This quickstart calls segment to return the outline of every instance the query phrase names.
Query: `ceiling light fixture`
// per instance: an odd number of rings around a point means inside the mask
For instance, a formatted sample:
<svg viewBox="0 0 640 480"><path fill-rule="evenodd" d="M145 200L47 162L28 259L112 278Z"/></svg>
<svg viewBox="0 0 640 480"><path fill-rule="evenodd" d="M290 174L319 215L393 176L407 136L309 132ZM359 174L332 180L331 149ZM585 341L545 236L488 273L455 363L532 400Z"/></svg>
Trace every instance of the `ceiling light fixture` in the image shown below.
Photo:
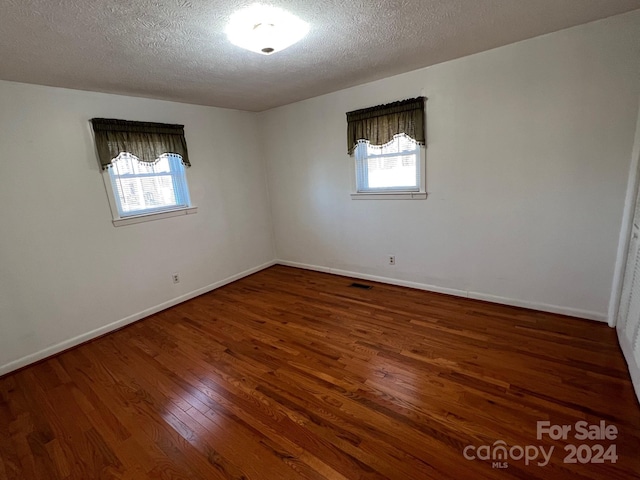
<svg viewBox="0 0 640 480"><path fill-rule="evenodd" d="M226 32L230 42L237 46L260 54L269 55L285 49L302 39L309 32L309 25L294 15L279 8L260 4L254 4L233 14L227 27Z"/></svg>

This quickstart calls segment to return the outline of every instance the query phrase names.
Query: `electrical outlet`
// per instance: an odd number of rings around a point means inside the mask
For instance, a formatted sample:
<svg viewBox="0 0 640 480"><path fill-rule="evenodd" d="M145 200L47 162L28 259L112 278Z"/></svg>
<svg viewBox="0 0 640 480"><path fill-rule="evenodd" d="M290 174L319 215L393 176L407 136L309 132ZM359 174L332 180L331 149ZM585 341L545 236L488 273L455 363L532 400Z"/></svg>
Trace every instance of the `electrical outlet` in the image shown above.
<svg viewBox="0 0 640 480"><path fill-rule="evenodd" d="M172 280L174 284L176 284L180 283L180 278L178 273L174 273L173 275L172 273Z"/></svg>
<svg viewBox="0 0 640 480"><path fill-rule="evenodd" d="M396 259L395 255L389 255L388 260L388 264L391 265L395 265L396 263Z"/></svg>

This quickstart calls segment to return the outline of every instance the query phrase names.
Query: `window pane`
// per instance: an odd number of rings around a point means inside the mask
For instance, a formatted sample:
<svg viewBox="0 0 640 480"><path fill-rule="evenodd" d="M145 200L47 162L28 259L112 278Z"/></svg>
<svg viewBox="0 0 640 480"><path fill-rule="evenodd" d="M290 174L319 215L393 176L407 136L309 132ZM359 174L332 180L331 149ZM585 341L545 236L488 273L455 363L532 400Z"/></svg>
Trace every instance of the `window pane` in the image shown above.
<svg viewBox="0 0 640 480"><path fill-rule="evenodd" d="M144 204L146 208L156 208L160 206L173 206L177 205L176 196L174 190L173 183L170 175L165 175L161 176L140 178L141 187L144 194Z"/></svg>
<svg viewBox="0 0 640 480"><path fill-rule="evenodd" d="M420 149L415 141L405 135L398 135L389 144L382 146L373 146L364 141L356 147L357 191L389 190L412 191L420 190Z"/></svg>
<svg viewBox="0 0 640 480"><path fill-rule="evenodd" d="M121 153L113 163L113 167L111 168L116 168L118 175L127 174L134 174L134 163L138 163L136 157L126 153Z"/></svg>
<svg viewBox="0 0 640 480"><path fill-rule="evenodd" d="M137 158L129 154L121 154L113 163L110 171L114 192L117 197L120 216L133 215L148 212L155 212L182 206L188 206L189 201L184 168L178 156L164 155L154 164L140 163Z"/></svg>
<svg viewBox="0 0 640 480"><path fill-rule="evenodd" d="M134 210L139 210L142 206L141 191L139 187L137 179L122 179L117 182L117 189L123 211L128 212Z"/></svg>
<svg viewBox="0 0 640 480"><path fill-rule="evenodd" d="M138 161L134 161L132 162L134 167L133 169L135 174L148 174L153 173L154 169L154 165L152 164L143 163Z"/></svg>
<svg viewBox="0 0 640 480"><path fill-rule="evenodd" d="M378 158L370 158L367 163L368 173L368 188L374 188L414 187L417 187L416 164L416 155L405 155L403 156L398 156Z"/></svg>

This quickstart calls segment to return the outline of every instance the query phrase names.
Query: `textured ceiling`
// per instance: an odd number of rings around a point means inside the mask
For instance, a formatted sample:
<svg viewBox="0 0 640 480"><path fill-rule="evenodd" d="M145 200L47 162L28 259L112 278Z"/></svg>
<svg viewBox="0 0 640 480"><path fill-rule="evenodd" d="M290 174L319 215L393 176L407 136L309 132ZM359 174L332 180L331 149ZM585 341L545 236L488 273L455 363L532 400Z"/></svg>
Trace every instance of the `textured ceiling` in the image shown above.
<svg viewBox="0 0 640 480"><path fill-rule="evenodd" d="M262 2L285 9L311 24L310 34L299 43L269 57L242 50L227 41L223 30L231 14L239 8L255 2L209 0L0 0L0 79L248 110L259 111L459 57L639 8L640 0L269 0Z"/></svg>

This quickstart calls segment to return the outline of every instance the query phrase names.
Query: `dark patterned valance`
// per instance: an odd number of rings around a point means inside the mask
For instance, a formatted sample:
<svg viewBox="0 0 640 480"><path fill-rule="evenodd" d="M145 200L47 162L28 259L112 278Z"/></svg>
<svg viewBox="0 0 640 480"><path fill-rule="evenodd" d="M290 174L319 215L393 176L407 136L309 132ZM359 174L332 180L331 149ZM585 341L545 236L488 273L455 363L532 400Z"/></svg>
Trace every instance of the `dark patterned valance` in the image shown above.
<svg viewBox="0 0 640 480"><path fill-rule="evenodd" d="M185 166L190 166L183 125L177 125L157 123L129 121L113 119L95 118L91 120L95 135L95 139L99 160L103 169L108 168L114 159L122 152L126 152L136 156L141 162L150 163L155 163L161 155L170 153L180 155Z"/></svg>
<svg viewBox="0 0 640 480"><path fill-rule="evenodd" d="M358 110L347 113L348 133L347 131L348 154L352 154L359 140L367 140L374 145L383 145L393 140L393 136L404 133L413 139L418 143L424 145L426 140L425 129L425 107L426 97L415 98Z"/></svg>

